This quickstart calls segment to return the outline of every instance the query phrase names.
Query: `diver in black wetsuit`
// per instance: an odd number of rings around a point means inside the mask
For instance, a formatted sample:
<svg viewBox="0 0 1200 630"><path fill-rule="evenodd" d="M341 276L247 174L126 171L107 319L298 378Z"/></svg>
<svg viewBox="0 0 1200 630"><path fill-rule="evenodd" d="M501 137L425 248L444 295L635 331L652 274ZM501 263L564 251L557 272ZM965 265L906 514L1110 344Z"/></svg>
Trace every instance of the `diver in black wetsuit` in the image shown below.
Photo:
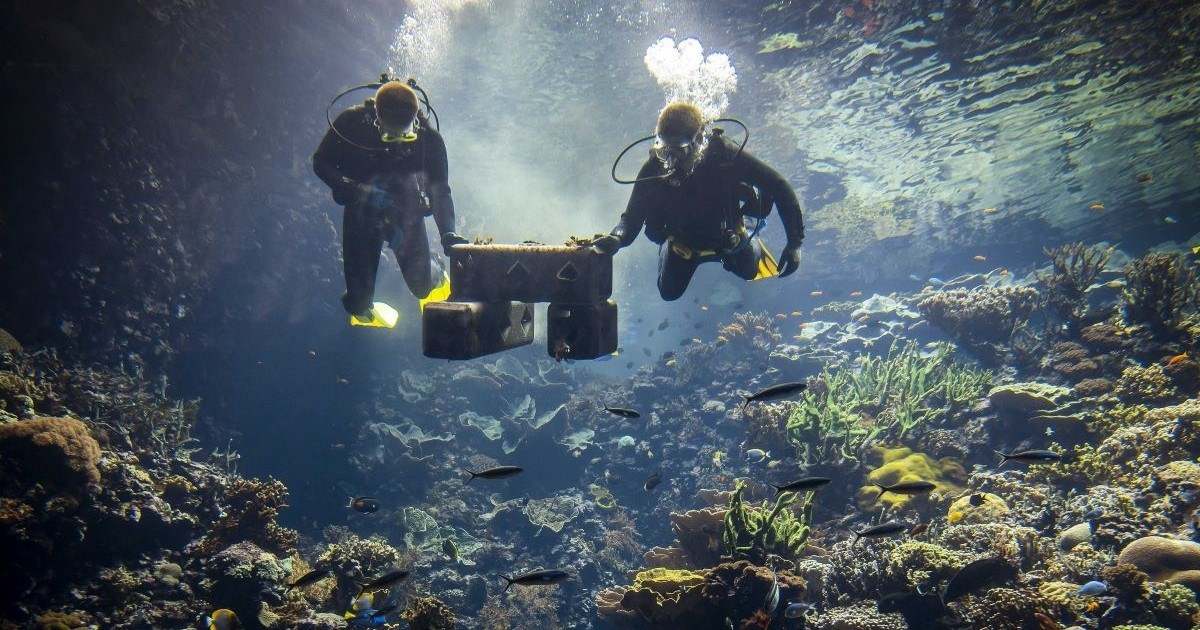
<svg viewBox="0 0 1200 630"><path fill-rule="evenodd" d="M665 247L660 262L658 285L663 300L677 300L685 291L700 263L720 260L728 270L745 279L761 278L760 261L770 257L745 229L743 216L764 217L775 204L788 239L779 257L778 276L788 276L797 270L804 233L801 206L792 187L781 175L715 130L706 134L703 115L694 104L678 102L666 106L659 116L653 153L640 170L624 214L610 234L597 237L592 244L600 253L613 253L633 242L644 225L648 239Z"/></svg>
<svg viewBox="0 0 1200 630"><path fill-rule="evenodd" d="M419 111L417 95L407 84L385 80L372 98L339 114L312 157L314 169L319 178L331 188L333 200L344 207L342 240L346 291L342 298L345 310L353 316L352 323L378 326L379 315L372 306L381 246L386 239L394 250L408 288L417 298L425 298L435 286L424 217L432 214L447 256L452 246L468 242L454 231L454 207L448 182L448 164L445 142Z"/></svg>

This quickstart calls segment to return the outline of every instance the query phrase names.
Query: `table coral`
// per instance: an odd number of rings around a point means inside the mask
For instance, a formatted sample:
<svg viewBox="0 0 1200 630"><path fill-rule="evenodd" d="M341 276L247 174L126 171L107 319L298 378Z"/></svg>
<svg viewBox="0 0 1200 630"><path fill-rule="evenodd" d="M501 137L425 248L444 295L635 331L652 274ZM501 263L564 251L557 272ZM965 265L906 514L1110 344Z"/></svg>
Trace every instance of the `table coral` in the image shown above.
<svg viewBox="0 0 1200 630"><path fill-rule="evenodd" d="M538 526L539 530L545 528L555 532L560 532L564 526L582 513L582 499L576 494L562 494L540 499L531 499L527 501L523 509L531 524Z"/></svg>

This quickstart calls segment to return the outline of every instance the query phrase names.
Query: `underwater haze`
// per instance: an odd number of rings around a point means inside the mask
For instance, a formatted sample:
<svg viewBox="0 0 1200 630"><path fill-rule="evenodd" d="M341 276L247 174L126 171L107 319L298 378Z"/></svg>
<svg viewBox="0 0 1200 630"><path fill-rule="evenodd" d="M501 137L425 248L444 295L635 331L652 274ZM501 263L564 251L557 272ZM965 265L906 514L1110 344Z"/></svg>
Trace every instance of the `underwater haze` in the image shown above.
<svg viewBox="0 0 1200 630"><path fill-rule="evenodd" d="M248 3L225 0L141 0L115 3L10 3L0 9L6 167L0 214L0 532L0 626L7 628L474 628L1139 629L1200 627L1200 5L1190 2L1034 2L441 0ZM389 246L382 248L374 298L399 312L395 328L352 326L343 304L343 207L314 171L314 154L339 114L371 97L382 75L415 82L446 146L455 231L472 244L565 246L607 262L602 246L638 187L619 183L659 168L677 189L707 176L676 170L655 128L665 105L691 102L708 123L707 155L724 139L777 172L803 208L798 271L747 282L722 264L701 264L681 297L667 301L658 287L662 263L677 251L647 230L610 256L616 353L559 345L547 303L534 304L532 343L461 361L425 356L430 309L413 296ZM778 194L774 212L739 233L786 261L797 237ZM435 269L451 267L433 221L425 221ZM683 223L705 221L699 204L678 210Z"/></svg>

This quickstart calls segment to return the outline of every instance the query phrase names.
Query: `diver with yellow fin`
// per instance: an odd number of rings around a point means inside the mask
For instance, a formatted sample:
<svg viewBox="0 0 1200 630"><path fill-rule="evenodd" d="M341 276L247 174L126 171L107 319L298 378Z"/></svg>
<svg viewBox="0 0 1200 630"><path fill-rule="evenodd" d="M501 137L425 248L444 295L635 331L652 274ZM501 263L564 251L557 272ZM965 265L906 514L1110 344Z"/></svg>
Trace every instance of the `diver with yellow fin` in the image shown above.
<svg viewBox="0 0 1200 630"><path fill-rule="evenodd" d="M380 82L357 86L342 92L331 101L326 115L329 128L313 156L313 168L319 178L330 187L334 201L344 207L342 238L346 292L341 299L353 325L394 328L400 315L392 306L373 300L381 247L386 240L395 254L407 287L423 306L428 302L449 296L449 278L440 268L435 274L424 218L432 215L446 256L453 246L468 242L454 231L454 206L448 181L447 148L437 128L437 116L424 92L413 79L403 82L384 75ZM343 96L359 89L374 89L373 97L342 112L333 120L328 113Z"/></svg>
<svg viewBox="0 0 1200 630"><path fill-rule="evenodd" d="M675 300L683 295L700 263L720 260L726 269L747 280L790 275L798 269L804 233L802 209L792 186L776 171L744 150L750 131L737 119L721 119L711 122L732 122L742 126L745 136L740 144L728 139L718 127L707 133L705 117L695 104L677 101L666 106L659 115L655 134L632 143L620 154L613 166L613 179L619 183L635 185L618 225L608 234L595 236L590 245L602 254L613 254L632 243L644 226L648 238L662 247L658 285L663 300ZM772 206L777 208L787 239L778 263L758 237ZM653 139L650 155L634 180L621 180L615 175L618 162L634 146Z"/></svg>

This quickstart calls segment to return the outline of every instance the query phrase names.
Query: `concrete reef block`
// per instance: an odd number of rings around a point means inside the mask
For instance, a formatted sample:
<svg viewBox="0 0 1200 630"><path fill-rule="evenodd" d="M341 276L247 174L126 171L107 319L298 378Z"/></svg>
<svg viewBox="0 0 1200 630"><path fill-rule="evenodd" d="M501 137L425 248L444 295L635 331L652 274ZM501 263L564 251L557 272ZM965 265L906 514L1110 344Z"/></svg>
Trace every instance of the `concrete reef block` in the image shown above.
<svg viewBox="0 0 1200 630"><path fill-rule="evenodd" d="M426 357L445 359L469 359L499 352L532 343L534 332L534 312L531 304L524 302L439 302L427 304L422 313L423 343L423 352Z"/></svg>
<svg viewBox="0 0 1200 630"><path fill-rule="evenodd" d="M582 303L601 302L609 298L612 292L612 257L599 254L586 247L526 245L465 245L455 247L451 254L450 275L453 300L491 302L505 301Z"/></svg>
<svg viewBox="0 0 1200 630"><path fill-rule="evenodd" d="M617 348L618 307L612 300L602 302L588 303L551 303L547 310L547 353L556 360L568 359L593 359L612 354Z"/></svg>

